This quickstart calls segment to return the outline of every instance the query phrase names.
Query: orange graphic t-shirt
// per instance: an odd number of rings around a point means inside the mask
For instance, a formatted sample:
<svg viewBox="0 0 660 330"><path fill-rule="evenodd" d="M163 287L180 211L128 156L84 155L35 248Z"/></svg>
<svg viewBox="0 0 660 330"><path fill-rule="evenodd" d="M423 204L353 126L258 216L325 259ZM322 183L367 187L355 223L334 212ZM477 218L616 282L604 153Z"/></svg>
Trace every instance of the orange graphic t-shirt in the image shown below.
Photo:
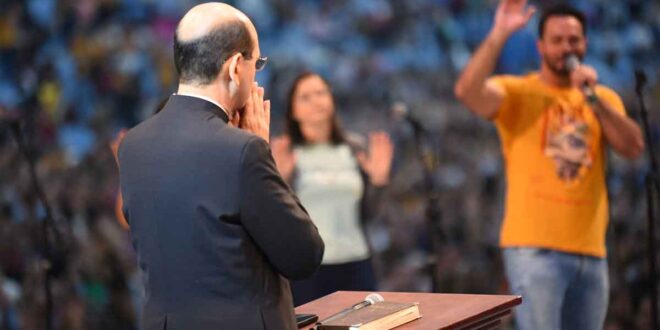
<svg viewBox="0 0 660 330"><path fill-rule="evenodd" d="M506 94L497 115L493 120L500 136L506 169L507 189L505 216L500 236L500 245L504 247L537 247L600 257L606 256L605 235L608 219L608 203L605 179L606 147L600 124L580 91L574 88L558 88L550 86L540 80L538 72L523 76L498 76L491 78ZM600 99L611 106L617 111L625 114L623 103L615 92L603 86L597 86L595 90Z"/></svg>

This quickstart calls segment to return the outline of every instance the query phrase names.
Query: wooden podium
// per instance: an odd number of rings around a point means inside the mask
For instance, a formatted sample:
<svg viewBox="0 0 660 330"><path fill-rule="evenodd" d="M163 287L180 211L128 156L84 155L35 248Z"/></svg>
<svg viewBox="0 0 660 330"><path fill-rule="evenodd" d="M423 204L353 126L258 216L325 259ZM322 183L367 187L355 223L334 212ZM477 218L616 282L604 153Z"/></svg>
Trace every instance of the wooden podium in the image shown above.
<svg viewBox="0 0 660 330"><path fill-rule="evenodd" d="M418 302L422 318L402 325L395 329L447 329L473 330L499 329L503 317L510 314L513 307L520 304L522 300L520 296L496 295L446 294L424 293L378 292L386 301L407 302ZM363 300L370 292L346 291L338 291L298 307L294 310L298 314L309 313L318 315L321 320L339 311ZM311 329L314 325L310 325L304 329Z"/></svg>

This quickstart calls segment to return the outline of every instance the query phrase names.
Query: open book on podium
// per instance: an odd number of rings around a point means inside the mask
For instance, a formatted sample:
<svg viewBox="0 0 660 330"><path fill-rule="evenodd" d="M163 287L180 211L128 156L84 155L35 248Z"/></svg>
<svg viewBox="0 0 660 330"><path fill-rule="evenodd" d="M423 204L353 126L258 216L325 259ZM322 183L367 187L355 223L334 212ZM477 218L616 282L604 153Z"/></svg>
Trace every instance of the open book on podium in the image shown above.
<svg viewBox="0 0 660 330"><path fill-rule="evenodd" d="M338 316L317 324L316 330L338 330L342 329L359 330L384 330L391 329L422 317L417 303L409 303L385 301L380 301L362 308L348 311Z"/></svg>

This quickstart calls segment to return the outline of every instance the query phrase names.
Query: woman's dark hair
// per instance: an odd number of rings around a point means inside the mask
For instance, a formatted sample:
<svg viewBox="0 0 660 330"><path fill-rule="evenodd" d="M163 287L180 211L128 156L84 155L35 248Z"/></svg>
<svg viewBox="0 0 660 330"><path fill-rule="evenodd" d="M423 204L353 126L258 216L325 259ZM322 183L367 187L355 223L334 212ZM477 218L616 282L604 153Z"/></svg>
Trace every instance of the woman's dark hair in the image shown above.
<svg viewBox="0 0 660 330"><path fill-rule="evenodd" d="M316 73L309 71L305 71L298 75L293 81L287 95L286 103L285 126L285 131L291 140L293 145L300 145L305 144L308 142L302 133L299 123L295 119L293 113L293 107L294 97L299 84L306 79L315 76L319 77L326 85L330 91L332 97L333 97L330 84L323 77ZM334 144L339 144L346 141L344 131L342 129L335 111L334 110L331 120L331 132L330 141Z"/></svg>

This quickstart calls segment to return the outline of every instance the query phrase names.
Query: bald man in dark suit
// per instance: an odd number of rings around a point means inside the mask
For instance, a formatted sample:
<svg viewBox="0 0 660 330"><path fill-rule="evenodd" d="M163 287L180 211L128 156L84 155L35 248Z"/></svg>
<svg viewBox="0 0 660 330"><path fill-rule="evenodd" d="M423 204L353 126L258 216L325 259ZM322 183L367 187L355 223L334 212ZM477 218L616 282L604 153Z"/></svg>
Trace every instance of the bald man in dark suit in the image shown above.
<svg viewBox="0 0 660 330"><path fill-rule="evenodd" d="M146 297L141 323L143 329L295 329L296 325L288 279L303 279L313 274L321 263L324 245L307 213L277 171L268 146L270 103L263 100L264 91L254 82L255 74L266 62L261 57L256 29L245 15L231 6L218 3L208 3L194 7L180 21L175 35L174 56L180 82L177 94L172 95L162 111L129 131L119 148L120 179L126 217L146 286Z"/></svg>

